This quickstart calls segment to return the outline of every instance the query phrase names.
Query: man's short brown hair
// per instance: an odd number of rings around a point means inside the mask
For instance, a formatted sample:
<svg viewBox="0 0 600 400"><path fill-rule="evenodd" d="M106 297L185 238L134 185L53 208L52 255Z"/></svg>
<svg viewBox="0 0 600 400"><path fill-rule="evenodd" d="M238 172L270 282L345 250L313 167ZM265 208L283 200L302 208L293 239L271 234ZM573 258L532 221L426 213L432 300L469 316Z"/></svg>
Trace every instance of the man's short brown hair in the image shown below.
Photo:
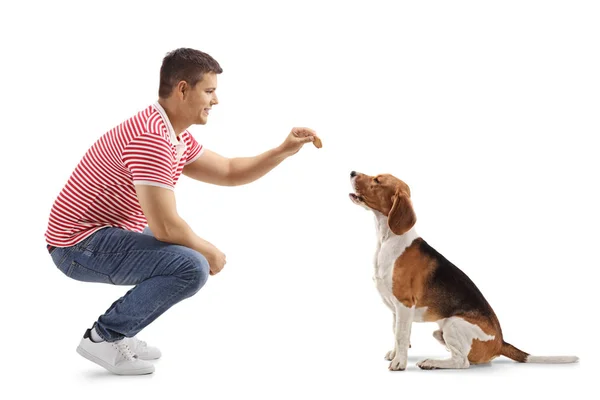
<svg viewBox="0 0 600 400"><path fill-rule="evenodd" d="M160 72L159 98L168 98L176 85L181 81L186 81L192 88L202 79L204 74L210 72L218 74L223 72L218 62L209 55L201 51L189 48L180 48L170 52L164 57Z"/></svg>

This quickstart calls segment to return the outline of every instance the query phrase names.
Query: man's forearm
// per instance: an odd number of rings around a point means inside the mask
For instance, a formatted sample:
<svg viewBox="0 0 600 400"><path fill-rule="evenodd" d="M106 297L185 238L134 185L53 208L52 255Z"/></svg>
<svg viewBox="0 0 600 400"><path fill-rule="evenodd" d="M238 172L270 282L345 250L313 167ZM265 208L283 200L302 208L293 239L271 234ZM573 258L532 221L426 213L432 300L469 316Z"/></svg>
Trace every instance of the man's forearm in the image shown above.
<svg viewBox="0 0 600 400"><path fill-rule="evenodd" d="M165 226L159 231L153 233L158 240L170 243L181 245L197 251L206 256L211 252L214 247L211 243L201 238L193 232L189 225L182 219L180 217L177 221L173 221Z"/></svg>
<svg viewBox="0 0 600 400"><path fill-rule="evenodd" d="M230 180L233 185L243 185L254 181L262 177L282 162L288 156L279 146L254 157L244 157L232 158L230 161Z"/></svg>

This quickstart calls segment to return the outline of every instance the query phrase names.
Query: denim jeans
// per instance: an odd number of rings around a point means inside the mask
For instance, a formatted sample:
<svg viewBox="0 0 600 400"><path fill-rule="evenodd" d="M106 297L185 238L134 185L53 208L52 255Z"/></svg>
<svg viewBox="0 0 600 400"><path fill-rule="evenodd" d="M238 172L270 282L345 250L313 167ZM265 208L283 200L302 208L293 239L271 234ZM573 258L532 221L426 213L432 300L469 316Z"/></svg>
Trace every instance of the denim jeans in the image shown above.
<svg viewBox="0 0 600 400"><path fill-rule="evenodd" d="M132 289L113 303L94 325L98 333L104 340L111 342L134 336L172 306L180 301L197 293L206 282L209 276L209 265L205 257L198 252L187 247L159 241L152 234L148 228L140 233L110 227L101 229L82 241L70 247L53 249L51 257L58 268L67 276L78 281L103 283L117 285L135 285Z"/></svg>

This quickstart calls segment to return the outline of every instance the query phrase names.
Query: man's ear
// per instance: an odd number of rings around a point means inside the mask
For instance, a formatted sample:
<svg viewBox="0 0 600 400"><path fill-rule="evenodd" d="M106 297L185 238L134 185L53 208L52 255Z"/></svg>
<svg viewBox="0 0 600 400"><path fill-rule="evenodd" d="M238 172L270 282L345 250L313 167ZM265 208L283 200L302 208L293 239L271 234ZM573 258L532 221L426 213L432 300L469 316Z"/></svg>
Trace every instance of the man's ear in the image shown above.
<svg viewBox="0 0 600 400"><path fill-rule="evenodd" d="M180 80L176 86L175 90L176 90L178 95L182 98L186 98L188 96L190 88L187 82L183 80Z"/></svg>
<svg viewBox="0 0 600 400"><path fill-rule="evenodd" d="M411 200L405 192L399 190L394 194L393 201L393 205L388 215L388 226L393 233L397 235L402 235L411 229L416 224L416 216L413 209Z"/></svg>

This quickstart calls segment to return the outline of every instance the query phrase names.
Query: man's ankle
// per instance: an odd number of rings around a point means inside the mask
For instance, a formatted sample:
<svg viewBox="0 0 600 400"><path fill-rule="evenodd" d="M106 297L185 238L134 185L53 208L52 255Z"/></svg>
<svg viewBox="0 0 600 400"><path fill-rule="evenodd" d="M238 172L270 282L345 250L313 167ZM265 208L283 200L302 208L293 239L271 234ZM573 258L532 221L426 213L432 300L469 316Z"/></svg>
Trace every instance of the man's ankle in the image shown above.
<svg viewBox="0 0 600 400"><path fill-rule="evenodd" d="M95 324L90 330L90 337L91 341L96 343L103 342L104 340L98 333L96 329L95 328Z"/></svg>

